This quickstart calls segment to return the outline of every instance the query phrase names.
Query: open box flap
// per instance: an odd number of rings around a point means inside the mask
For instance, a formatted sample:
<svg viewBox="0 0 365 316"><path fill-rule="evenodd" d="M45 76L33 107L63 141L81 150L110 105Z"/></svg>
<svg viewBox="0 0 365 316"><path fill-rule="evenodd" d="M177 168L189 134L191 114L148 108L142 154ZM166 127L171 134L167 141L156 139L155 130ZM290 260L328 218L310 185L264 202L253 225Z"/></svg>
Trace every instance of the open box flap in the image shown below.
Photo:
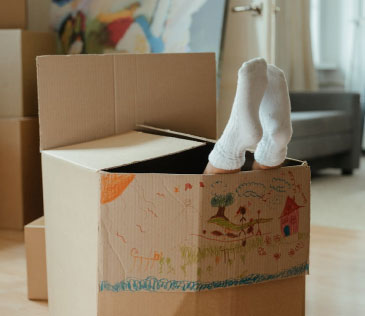
<svg viewBox="0 0 365 316"><path fill-rule="evenodd" d="M170 136L184 139L214 143L216 142L216 140L198 136L193 135L185 133L179 132L174 131L169 129L163 129L146 125L139 124L136 126L136 130L153 134L161 135L166 136Z"/></svg>
<svg viewBox="0 0 365 316"><path fill-rule="evenodd" d="M215 57L213 53L182 54L131 54L97 55L45 56L37 57L39 111L40 115L40 124L41 150L60 147L120 134L134 129L137 124L144 124L214 139L216 138L216 88Z"/></svg>
<svg viewBox="0 0 365 316"><path fill-rule="evenodd" d="M159 128L145 125L138 124L136 127L136 130L153 134L168 136L185 139L210 143L216 143L216 140L202 137L189 134L185 133L177 132L172 130ZM301 165L306 166L308 165L306 161L302 161L297 159L286 157L285 161L283 164L283 166ZM254 150L250 149L249 150L245 151L249 153L247 158L247 153L246 156L246 160L250 155L253 156ZM250 157L251 161L254 157ZM251 168L251 164L250 162L250 166Z"/></svg>
<svg viewBox="0 0 365 316"><path fill-rule="evenodd" d="M97 140L44 151L43 152L54 157L97 171L126 165L165 156L172 154L182 152L194 148L205 145L204 143L188 140L145 133L134 131L127 133Z"/></svg>

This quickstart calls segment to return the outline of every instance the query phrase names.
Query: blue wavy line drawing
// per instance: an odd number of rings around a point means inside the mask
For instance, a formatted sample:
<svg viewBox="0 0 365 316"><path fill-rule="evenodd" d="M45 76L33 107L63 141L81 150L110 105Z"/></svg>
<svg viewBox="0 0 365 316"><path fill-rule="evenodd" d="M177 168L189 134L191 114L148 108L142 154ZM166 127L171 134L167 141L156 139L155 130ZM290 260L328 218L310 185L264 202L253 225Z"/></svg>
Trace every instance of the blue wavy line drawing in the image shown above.
<svg viewBox="0 0 365 316"><path fill-rule="evenodd" d="M301 275L309 271L309 266L308 261L299 265L275 274L254 274L238 279L231 279L220 281L216 281L204 283L196 281L189 281L183 280L181 281L165 279L157 279L156 277L150 276L144 279L129 278L113 285L105 281L101 281L99 291L105 291L120 292L129 291L131 292L146 291L150 292L165 291L199 292L205 290L211 290L221 288L227 288L235 286L254 284L266 281L288 278L291 277Z"/></svg>
<svg viewBox="0 0 365 316"><path fill-rule="evenodd" d="M276 191L277 192L281 193L286 192L291 189L291 184L284 179L274 177L272 180L272 184L270 184L270 188Z"/></svg>
<svg viewBox="0 0 365 316"><path fill-rule="evenodd" d="M255 182L246 182L248 183L243 183L238 186L236 190L237 195L241 197L253 197L262 198L264 195L266 190L266 186L264 184Z"/></svg>

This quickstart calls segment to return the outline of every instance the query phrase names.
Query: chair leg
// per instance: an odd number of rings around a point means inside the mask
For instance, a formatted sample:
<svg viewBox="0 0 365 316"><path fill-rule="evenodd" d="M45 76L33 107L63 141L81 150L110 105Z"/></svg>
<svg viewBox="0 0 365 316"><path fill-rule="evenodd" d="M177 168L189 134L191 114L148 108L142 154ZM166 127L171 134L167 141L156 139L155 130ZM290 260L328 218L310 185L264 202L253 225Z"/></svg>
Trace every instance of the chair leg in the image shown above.
<svg viewBox="0 0 365 316"><path fill-rule="evenodd" d="M353 173L353 169L351 168L343 168L342 171L342 175L352 175Z"/></svg>

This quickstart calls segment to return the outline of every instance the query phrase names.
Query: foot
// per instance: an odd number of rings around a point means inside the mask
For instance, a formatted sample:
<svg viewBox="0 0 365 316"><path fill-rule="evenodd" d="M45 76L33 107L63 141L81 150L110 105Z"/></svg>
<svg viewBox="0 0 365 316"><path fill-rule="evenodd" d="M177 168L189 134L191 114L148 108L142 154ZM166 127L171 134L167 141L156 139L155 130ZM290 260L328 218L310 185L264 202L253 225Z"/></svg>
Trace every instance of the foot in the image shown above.
<svg viewBox="0 0 365 316"><path fill-rule="evenodd" d="M281 164L276 166L268 166L262 165L256 161L255 160L252 166L252 170L266 170L278 168L282 165Z"/></svg>
<svg viewBox="0 0 365 316"><path fill-rule="evenodd" d="M283 72L278 68L273 65L268 65L267 69L268 85L261 103L259 112L261 125L263 130L263 136L256 149L255 154L256 166L262 169L262 166L266 167L277 167L285 160L287 152L287 146L291 138L292 133L292 129L290 117L291 107L286 80Z"/></svg>
<svg viewBox="0 0 365 316"><path fill-rule="evenodd" d="M212 165L209 161L204 171L204 174L225 174L236 173L240 171L240 169L229 170L217 168Z"/></svg>
<svg viewBox="0 0 365 316"><path fill-rule="evenodd" d="M261 101L264 95L267 84L267 66L264 59L258 58L244 63L239 70L236 94L229 120L223 133L209 156L209 160L212 166L214 166L215 170L232 171L236 172L241 168L245 161L245 151L249 148L254 148L262 137L262 130L259 115L259 109ZM219 172L223 174L228 172Z"/></svg>

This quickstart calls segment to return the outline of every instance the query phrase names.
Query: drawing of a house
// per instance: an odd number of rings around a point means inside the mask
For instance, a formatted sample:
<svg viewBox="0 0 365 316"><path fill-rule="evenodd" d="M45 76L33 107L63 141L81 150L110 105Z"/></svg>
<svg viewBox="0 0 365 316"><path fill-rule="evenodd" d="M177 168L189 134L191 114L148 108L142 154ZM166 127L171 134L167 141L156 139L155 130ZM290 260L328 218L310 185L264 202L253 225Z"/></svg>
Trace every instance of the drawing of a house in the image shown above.
<svg viewBox="0 0 365 316"><path fill-rule="evenodd" d="M295 197L291 198L288 196L286 200L286 202L284 208L280 217L281 232L284 237L292 235L296 233L298 233L299 225L299 210L300 206L295 202Z"/></svg>

